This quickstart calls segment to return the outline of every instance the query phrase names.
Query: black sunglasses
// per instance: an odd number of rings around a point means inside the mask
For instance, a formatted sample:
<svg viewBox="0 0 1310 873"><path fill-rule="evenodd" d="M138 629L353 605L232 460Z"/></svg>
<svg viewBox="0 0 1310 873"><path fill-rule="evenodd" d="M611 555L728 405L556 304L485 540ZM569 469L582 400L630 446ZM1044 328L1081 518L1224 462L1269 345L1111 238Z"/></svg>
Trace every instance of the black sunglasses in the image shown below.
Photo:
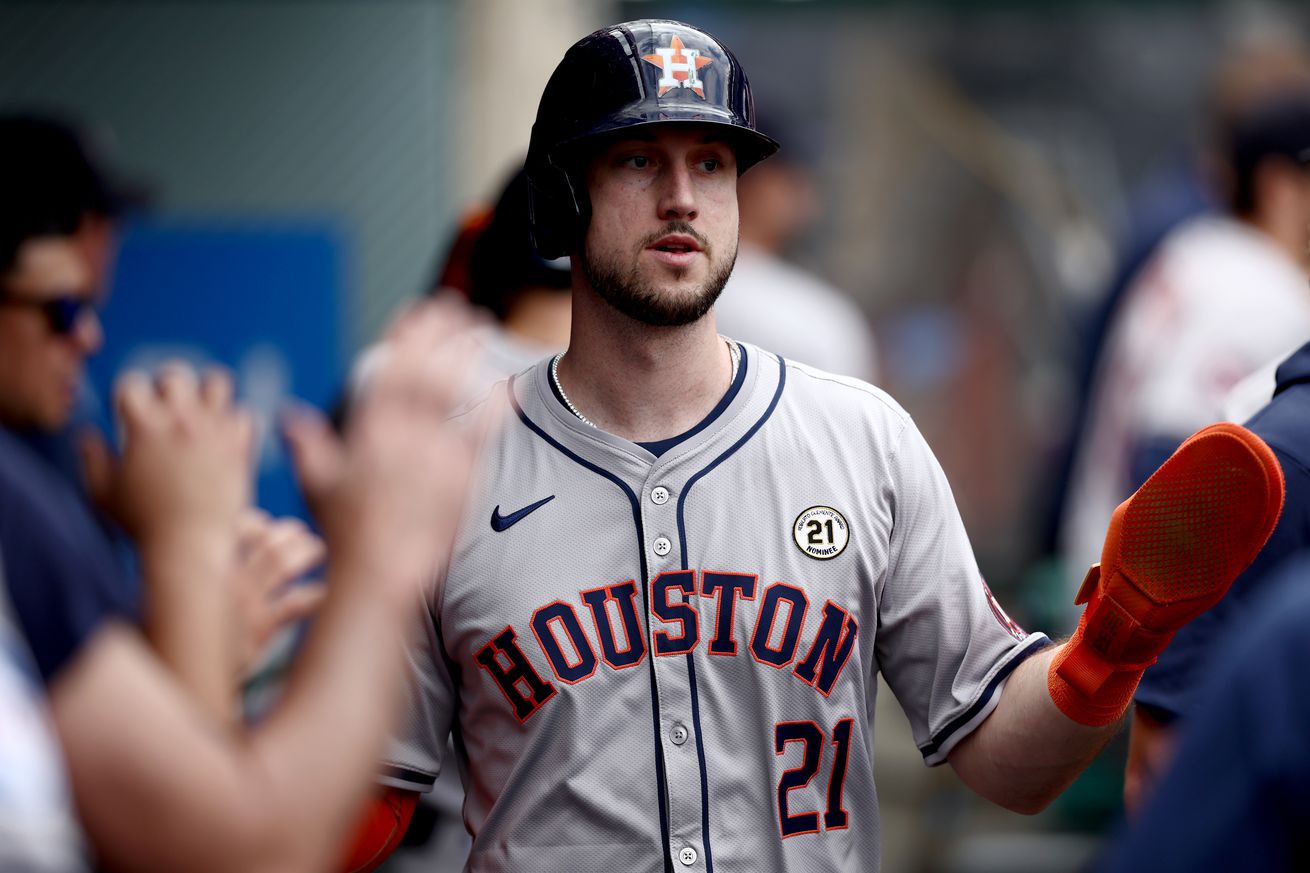
<svg viewBox="0 0 1310 873"><path fill-rule="evenodd" d="M51 298L35 299L5 294L0 294L0 305L9 306L23 306L41 310L52 332L59 335L68 335L73 333L86 310L97 311L97 300L71 294L66 294Z"/></svg>

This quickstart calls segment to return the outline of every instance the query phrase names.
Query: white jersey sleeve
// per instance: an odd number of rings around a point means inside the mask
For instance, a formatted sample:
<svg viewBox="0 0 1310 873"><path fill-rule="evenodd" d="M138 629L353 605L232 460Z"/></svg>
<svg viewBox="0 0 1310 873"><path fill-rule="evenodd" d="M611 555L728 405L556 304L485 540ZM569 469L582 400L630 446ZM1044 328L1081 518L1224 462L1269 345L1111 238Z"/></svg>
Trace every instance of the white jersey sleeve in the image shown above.
<svg viewBox="0 0 1310 873"><path fill-rule="evenodd" d="M953 747L987 717L998 702L1006 676L1027 656L1050 641L1043 635L1028 636L1001 609L982 578L945 475L917 428L908 419L890 460L894 509L887 574L878 609L877 662L908 718L916 743L928 764L942 764Z"/></svg>
<svg viewBox="0 0 1310 873"><path fill-rule="evenodd" d="M401 719L385 756L378 781L385 785L425 793L431 790L442 768L455 716L456 694L437 619L430 608L415 610L423 626L415 634L415 643L407 648L407 688Z"/></svg>

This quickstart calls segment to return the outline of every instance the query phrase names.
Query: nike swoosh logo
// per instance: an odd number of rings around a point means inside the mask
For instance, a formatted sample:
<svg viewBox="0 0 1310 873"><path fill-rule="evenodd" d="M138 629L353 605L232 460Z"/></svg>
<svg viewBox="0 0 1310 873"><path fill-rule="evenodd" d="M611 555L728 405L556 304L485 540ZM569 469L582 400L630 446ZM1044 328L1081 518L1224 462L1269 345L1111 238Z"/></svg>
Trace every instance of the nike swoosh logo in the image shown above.
<svg viewBox="0 0 1310 873"><path fill-rule="evenodd" d="M491 526L494 531L501 532L509 528L542 506L554 499L555 495L551 495L505 516L501 516L499 504L494 508L491 518Z"/></svg>

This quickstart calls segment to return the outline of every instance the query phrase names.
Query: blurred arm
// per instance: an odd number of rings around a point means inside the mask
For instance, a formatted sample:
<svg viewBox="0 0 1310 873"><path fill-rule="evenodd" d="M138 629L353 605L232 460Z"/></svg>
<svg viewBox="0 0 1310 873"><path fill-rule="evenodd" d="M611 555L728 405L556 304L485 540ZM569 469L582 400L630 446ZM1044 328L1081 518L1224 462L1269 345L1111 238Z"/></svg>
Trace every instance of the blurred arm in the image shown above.
<svg viewBox="0 0 1310 873"><path fill-rule="evenodd" d="M331 869L370 790L403 678L403 651L416 596L449 546L472 463L471 447L447 422L462 371L474 357L460 340L465 324L447 309L429 304L401 318L392 331L394 351L343 442L316 416L302 413L287 425L305 495L325 531L329 552L328 593L319 619L292 669L281 702L263 722L247 731L234 730L213 704L231 685L231 661L210 664L198 655L228 645L229 626L211 635L200 611L178 610L204 639L175 634L183 661L161 661L134 630L113 622L102 623L50 685L52 713L65 750L76 803L98 859L110 868L138 871L306 871ZM240 476L248 443L248 425L221 391L203 400L194 381L152 383L138 376L123 391L125 418L141 451L124 456L124 479L134 486L124 504L129 529L141 534L142 552L157 560L168 584L191 581L176 591L180 597L213 593L196 585L222 585L214 567L191 565L194 576L173 577L211 542L227 541L215 554L235 555L235 529L250 486ZM147 520L168 520L156 530Z"/></svg>
<svg viewBox="0 0 1310 873"><path fill-rule="evenodd" d="M1130 727L1130 740L1128 758L1125 768L1124 799L1126 812L1133 814L1143 806L1153 788L1167 768L1173 757L1176 728L1159 720L1151 715L1139 704L1134 710Z"/></svg>
<svg viewBox="0 0 1310 873"><path fill-rule="evenodd" d="M79 811L98 856L110 867L146 871L206 870L293 871L326 869L338 855L350 823L364 801L402 675L400 628L407 603L355 586L332 592L289 682L284 702L268 720L242 738L233 737L200 711L173 677L155 660L139 636L124 626L105 626L51 686L51 708L67 758Z"/></svg>

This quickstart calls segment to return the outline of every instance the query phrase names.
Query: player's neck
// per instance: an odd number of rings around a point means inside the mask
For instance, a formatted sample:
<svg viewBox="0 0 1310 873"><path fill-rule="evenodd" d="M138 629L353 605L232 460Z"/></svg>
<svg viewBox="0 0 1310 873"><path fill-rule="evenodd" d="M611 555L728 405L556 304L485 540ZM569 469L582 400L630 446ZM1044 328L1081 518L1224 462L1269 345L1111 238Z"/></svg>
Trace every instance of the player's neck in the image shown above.
<svg viewBox="0 0 1310 873"><path fill-rule="evenodd" d="M675 436L693 427L712 410L730 386L732 361L727 346L717 334L712 311L694 324L673 328L655 328L640 324L615 311L590 292L576 292L570 344L557 369L561 386L578 413L601 429L634 442L655 441Z"/></svg>

